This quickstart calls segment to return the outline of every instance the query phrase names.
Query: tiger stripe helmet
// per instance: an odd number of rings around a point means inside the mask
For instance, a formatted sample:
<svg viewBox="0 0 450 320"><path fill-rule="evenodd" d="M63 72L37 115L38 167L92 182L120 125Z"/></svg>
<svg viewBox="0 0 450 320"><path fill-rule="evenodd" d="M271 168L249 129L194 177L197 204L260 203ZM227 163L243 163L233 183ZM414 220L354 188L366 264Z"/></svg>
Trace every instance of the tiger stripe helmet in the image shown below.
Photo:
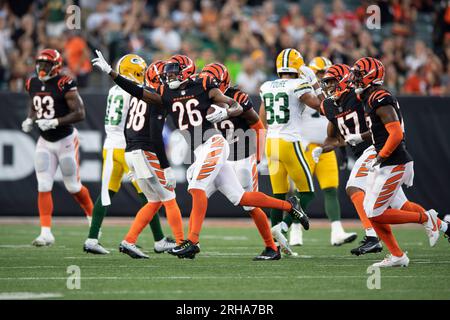
<svg viewBox="0 0 450 320"><path fill-rule="evenodd" d="M147 65L143 58L135 54L127 54L120 58L116 66L116 70L118 73L126 78L139 84L144 84L144 76Z"/></svg>
<svg viewBox="0 0 450 320"><path fill-rule="evenodd" d="M165 64L164 69L163 76L165 80L169 85L169 87L173 89L177 89L182 83L188 80L191 76L195 74L196 68L194 61L186 55L176 54L171 57ZM174 80L168 74L176 75Z"/></svg>
<svg viewBox="0 0 450 320"><path fill-rule="evenodd" d="M162 84L162 80L161 78L165 64L165 62L160 60L157 60L150 64L147 69L145 73L145 84L150 87L156 90Z"/></svg>
<svg viewBox="0 0 450 320"><path fill-rule="evenodd" d="M304 64L304 60L301 54L295 49L289 48L281 51L278 55L276 61L277 74L279 75L282 73L299 73L299 68Z"/></svg>
<svg viewBox="0 0 450 320"><path fill-rule="evenodd" d="M327 58L323 56L319 56L315 57L310 61L308 66L315 72L313 73L321 72L325 72L327 68L331 67L332 66L332 62Z"/></svg>
<svg viewBox="0 0 450 320"><path fill-rule="evenodd" d="M42 81L46 81L55 76L61 71L63 60L61 54L57 50L53 49L45 49L40 51L36 58L36 71L38 78Z"/></svg>
<svg viewBox="0 0 450 320"><path fill-rule="evenodd" d="M335 64L328 68L325 73L321 80L323 90L328 97L336 101L348 87L348 82L350 75L350 67L345 64Z"/></svg>
<svg viewBox="0 0 450 320"><path fill-rule="evenodd" d="M219 63L212 63L207 65L202 69L200 76L201 75L208 75L212 76L218 80L219 84L219 88L223 94L230 86L230 77L229 73L227 69L223 64Z"/></svg>
<svg viewBox="0 0 450 320"><path fill-rule="evenodd" d="M351 83L355 86L355 91L359 94L372 85L382 85L384 81L385 69L381 61L377 59L370 57L363 57L356 61L351 70L350 79Z"/></svg>

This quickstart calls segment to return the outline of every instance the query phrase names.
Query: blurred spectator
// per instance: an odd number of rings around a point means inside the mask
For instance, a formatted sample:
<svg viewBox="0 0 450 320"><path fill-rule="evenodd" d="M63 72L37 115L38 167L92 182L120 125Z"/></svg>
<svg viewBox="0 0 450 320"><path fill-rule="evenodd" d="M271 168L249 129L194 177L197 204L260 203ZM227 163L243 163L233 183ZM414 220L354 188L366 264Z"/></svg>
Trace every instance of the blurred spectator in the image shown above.
<svg viewBox="0 0 450 320"><path fill-rule="evenodd" d="M48 36L52 37L56 37L61 36L64 31L66 27L65 22L65 18L67 6L71 4L71 1L61 0L48 0L45 7L44 11L44 15L46 19L46 32Z"/></svg>
<svg viewBox="0 0 450 320"><path fill-rule="evenodd" d="M179 34L173 29L173 24L170 20L166 20L162 23L161 27L157 28L152 32L151 37L152 42L155 47L160 50L166 52L174 52L179 51L181 44L181 38Z"/></svg>
<svg viewBox="0 0 450 320"><path fill-rule="evenodd" d="M237 76L237 81L236 79L237 84L241 89L247 93L252 94L259 94L259 89L261 85L266 79L266 75L260 70L256 68L255 62L252 58L248 57L244 59L244 60L241 72Z"/></svg>
<svg viewBox="0 0 450 320"><path fill-rule="evenodd" d="M72 31L66 32L67 38L64 49L64 56L66 60L67 66L71 72L76 77L79 87L85 87L88 85L88 81L89 75L92 70L92 66L90 60L91 58L90 51L85 40L74 32Z"/></svg>

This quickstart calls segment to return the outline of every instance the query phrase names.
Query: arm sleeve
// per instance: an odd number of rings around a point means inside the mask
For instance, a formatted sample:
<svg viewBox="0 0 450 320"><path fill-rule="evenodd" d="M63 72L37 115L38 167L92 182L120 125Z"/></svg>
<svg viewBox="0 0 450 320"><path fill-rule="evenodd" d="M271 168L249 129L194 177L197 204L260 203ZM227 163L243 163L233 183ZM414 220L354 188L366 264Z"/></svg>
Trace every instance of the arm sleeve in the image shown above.
<svg viewBox="0 0 450 320"><path fill-rule="evenodd" d="M379 155L380 157L385 158L389 157L395 150L399 145L403 139L403 133L400 122L399 121L396 121L385 124L385 127L389 134L389 136L386 142L381 150L380 149Z"/></svg>
<svg viewBox="0 0 450 320"><path fill-rule="evenodd" d="M114 80L115 83L120 87L131 95L139 99L142 99L144 91L143 87L142 87L120 75L118 75Z"/></svg>

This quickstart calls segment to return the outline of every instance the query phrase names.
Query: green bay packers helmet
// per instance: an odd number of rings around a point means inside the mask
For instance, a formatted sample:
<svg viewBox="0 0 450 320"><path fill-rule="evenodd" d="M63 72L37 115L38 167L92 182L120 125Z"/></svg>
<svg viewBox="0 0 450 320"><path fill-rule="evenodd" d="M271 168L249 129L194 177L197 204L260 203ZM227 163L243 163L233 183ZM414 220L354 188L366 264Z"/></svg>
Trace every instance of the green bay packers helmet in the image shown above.
<svg viewBox="0 0 450 320"><path fill-rule="evenodd" d="M282 73L299 73L299 68L304 64L304 60L300 52L295 49L288 48L281 51L277 57L276 62L277 72L279 76Z"/></svg>
<svg viewBox="0 0 450 320"><path fill-rule="evenodd" d="M139 84L144 84L144 78L145 72L147 65L143 58L135 54L127 54L121 58L117 63L116 67L116 71L121 75L132 81L133 81Z"/></svg>
<svg viewBox="0 0 450 320"><path fill-rule="evenodd" d="M326 70L327 69L332 66L332 62L327 58L322 56L317 56L319 57L314 57L310 62L308 66L316 73L319 72L325 72Z"/></svg>

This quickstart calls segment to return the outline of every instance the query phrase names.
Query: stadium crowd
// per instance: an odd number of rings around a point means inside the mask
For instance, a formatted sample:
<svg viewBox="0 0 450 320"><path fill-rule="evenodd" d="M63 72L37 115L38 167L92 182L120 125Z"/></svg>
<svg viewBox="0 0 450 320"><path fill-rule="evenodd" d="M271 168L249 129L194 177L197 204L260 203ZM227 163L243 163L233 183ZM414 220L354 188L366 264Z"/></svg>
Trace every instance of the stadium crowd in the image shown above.
<svg viewBox="0 0 450 320"><path fill-rule="evenodd" d="M333 62L351 64L360 57L368 55L380 58L386 67L386 86L395 94L440 95L450 95L450 6L448 1L417 0L327 1L221 0L166 0L162 1L150 0L76 0L0 0L0 90L23 91L25 79L34 72L34 57L37 51L45 47L57 48L65 58L66 71L76 77L81 88L88 88L102 85L97 76L93 78L91 60L94 48L99 48L109 55L109 61L114 61L123 54L130 52L138 53L148 61L166 58L178 51L193 58L199 68L212 61L222 61L229 69L233 82L249 93L257 93L262 82L275 77L274 57L285 47L295 47L303 54L306 62L318 55L329 57ZM81 29L70 30L66 28L67 7L73 4L81 7ZM381 15L381 29L367 29L367 17L366 8L372 4L378 4Z"/></svg>

